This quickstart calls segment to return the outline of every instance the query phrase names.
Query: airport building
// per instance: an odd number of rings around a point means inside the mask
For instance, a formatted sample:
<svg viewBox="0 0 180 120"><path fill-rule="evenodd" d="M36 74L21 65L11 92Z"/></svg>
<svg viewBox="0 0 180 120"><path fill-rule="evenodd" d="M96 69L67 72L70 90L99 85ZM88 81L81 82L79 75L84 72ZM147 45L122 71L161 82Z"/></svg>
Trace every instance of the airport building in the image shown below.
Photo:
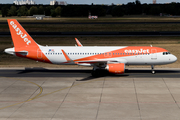
<svg viewBox="0 0 180 120"><path fill-rule="evenodd" d="M153 0L153 4L156 4L156 0Z"/></svg>
<svg viewBox="0 0 180 120"><path fill-rule="evenodd" d="M60 1L52 0L54 1L50 1L50 5L67 5L67 2L65 1Z"/></svg>
<svg viewBox="0 0 180 120"><path fill-rule="evenodd" d="M32 0L24 0L26 1L22 0L22 1L15 0L13 3L16 5L35 5L35 2Z"/></svg>

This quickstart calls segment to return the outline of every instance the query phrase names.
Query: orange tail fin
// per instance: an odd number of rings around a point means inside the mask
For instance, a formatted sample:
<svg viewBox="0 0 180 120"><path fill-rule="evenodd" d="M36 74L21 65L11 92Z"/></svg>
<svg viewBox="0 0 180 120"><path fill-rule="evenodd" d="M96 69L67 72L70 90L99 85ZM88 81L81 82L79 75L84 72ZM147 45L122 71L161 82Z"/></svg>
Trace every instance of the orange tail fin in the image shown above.
<svg viewBox="0 0 180 120"><path fill-rule="evenodd" d="M16 19L8 19L8 21L7 19L11 35L14 45L15 48L26 47L38 46L38 45L26 31L20 24Z"/></svg>

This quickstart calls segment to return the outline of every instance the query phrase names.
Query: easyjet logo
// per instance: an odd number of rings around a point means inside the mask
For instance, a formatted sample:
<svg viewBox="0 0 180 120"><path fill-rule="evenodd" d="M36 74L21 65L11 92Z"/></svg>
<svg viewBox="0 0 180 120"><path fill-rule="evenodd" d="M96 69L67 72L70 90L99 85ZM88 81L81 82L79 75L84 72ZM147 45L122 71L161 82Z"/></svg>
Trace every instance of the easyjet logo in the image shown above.
<svg viewBox="0 0 180 120"><path fill-rule="evenodd" d="M10 23L10 24L15 30L17 35L19 35L24 41L24 43L25 41L28 46L31 42L32 41L28 40L27 35L22 32L12 20Z"/></svg>
<svg viewBox="0 0 180 120"><path fill-rule="evenodd" d="M131 49L127 50L127 49L123 51L126 53L149 53L149 49Z"/></svg>

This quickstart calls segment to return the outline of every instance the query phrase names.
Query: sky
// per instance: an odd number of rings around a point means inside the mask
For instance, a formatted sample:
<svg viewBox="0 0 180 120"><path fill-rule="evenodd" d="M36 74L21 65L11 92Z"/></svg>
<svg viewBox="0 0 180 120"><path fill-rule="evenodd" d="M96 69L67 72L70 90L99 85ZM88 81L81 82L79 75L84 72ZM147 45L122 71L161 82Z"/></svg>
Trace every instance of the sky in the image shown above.
<svg viewBox="0 0 180 120"><path fill-rule="evenodd" d="M127 4L129 2L133 2L136 0L56 0L59 1L65 1L69 4L92 4L90 3L97 4L113 4L111 3L118 4ZM158 4L159 3L164 3L179 2L180 4L180 0L156 0ZM51 0L32 0L36 2L36 4L50 4L50 1L53 1ZM9 4L13 3L14 0L0 0L0 4L4 4L8 3ZM145 3L152 3L153 0L140 0L140 1L142 4ZM17 1L21 1L23 0L19 0Z"/></svg>

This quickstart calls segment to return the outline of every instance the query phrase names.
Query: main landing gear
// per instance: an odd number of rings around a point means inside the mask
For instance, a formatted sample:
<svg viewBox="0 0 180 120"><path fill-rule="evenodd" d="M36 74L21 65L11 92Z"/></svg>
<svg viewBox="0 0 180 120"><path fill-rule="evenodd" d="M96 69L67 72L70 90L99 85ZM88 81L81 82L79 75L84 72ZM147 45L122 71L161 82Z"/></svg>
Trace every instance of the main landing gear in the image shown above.
<svg viewBox="0 0 180 120"><path fill-rule="evenodd" d="M152 74L155 74L154 65L151 65Z"/></svg>
<svg viewBox="0 0 180 120"><path fill-rule="evenodd" d="M103 70L105 69L93 68L92 72L91 73L92 76L95 77L99 77L104 76L107 71Z"/></svg>
<svg viewBox="0 0 180 120"><path fill-rule="evenodd" d="M99 71L97 70L92 70L91 75L94 77L98 77L99 75Z"/></svg>

